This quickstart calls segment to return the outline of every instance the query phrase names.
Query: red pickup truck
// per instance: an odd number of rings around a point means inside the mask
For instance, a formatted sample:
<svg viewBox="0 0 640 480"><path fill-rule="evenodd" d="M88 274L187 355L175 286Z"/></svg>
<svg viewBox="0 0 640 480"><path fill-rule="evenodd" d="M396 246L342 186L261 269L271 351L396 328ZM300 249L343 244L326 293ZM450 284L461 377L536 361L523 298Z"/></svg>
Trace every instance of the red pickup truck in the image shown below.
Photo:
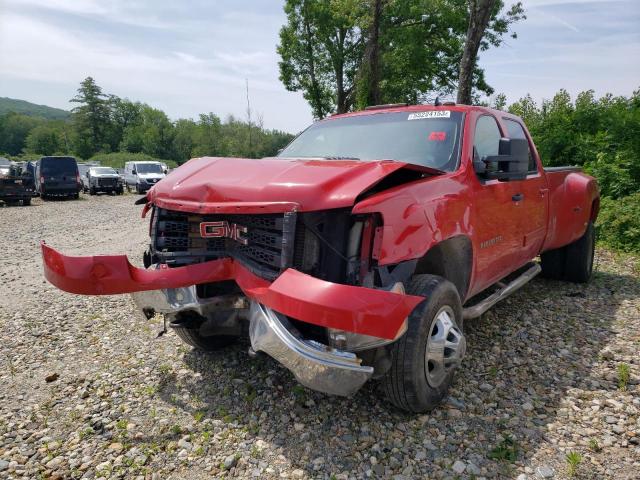
<svg viewBox="0 0 640 480"><path fill-rule="evenodd" d="M591 277L594 249L594 224L600 199L595 179L572 167L544 169L524 123L514 115L482 107L447 104L440 106L381 106L316 122L292 141L277 157L260 159L194 158L170 174L138 201L150 219L150 248L144 255L144 268L133 267L125 256L68 257L42 243L45 275L50 282L68 292L92 295L130 293L147 318L159 313L186 343L205 350L220 349L247 333L251 342L250 354L265 352L287 367L307 387L332 394L353 395L369 378L380 379L392 404L417 413L433 409L445 395L466 350L463 321L478 316L541 272L545 277L583 283Z"/></svg>

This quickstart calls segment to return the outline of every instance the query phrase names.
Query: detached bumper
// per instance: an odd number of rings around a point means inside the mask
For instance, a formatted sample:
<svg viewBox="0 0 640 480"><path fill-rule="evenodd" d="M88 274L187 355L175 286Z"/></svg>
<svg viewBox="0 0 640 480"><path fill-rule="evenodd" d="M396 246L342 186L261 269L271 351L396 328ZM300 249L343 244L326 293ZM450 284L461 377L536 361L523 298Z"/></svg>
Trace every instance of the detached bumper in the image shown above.
<svg viewBox="0 0 640 480"><path fill-rule="evenodd" d="M300 383L312 389L334 395L349 396L355 393L373 374L373 367L361 365L361 361L355 354L330 348L315 341L299 339L287 328L288 320L270 309L256 302L252 302L250 312L250 338L253 350L267 353L291 371Z"/></svg>
<svg viewBox="0 0 640 480"><path fill-rule="evenodd" d="M181 267L149 270L133 267L125 255L76 257L65 256L42 242L42 251L45 276L49 282L62 290L75 294L100 295L131 293L144 291L181 288L199 284L229 280L234 280L247 297L279 313L307 323L387 339L395 339L409 314L425 298L368 288L338 284L321 280L291 269L286 270L272 283L257 277L238 262L228 258Z"/></svg>

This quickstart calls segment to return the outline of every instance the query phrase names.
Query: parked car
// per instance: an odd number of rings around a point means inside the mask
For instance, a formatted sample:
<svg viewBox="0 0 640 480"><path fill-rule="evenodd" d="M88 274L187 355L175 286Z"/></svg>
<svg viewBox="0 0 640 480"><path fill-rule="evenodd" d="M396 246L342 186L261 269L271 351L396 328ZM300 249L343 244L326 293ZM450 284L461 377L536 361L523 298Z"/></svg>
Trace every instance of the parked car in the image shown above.
<svg viewBox="0 0 640 480"><path fill-rule="evenodd" d="M0 201L2 201L7 205L14 205L20 203L24 206L30 205L32 197L35 196L33 181L33 177L18 164L10 161L4 157L0 157Z"/></svg>
<svg viewBox="0 0 640 480"><path fill-rule="evenodd" d="M71 197L77 199L82 188L77 162L74 157L66 156L44 156L37 162L36 167L35 184L37 193L44 199L57 196Z"/></svg>
<svg viewBox="0 0 640 480"><path fill-rule="evenodd" d="M100 192L122 194L124 189L122 180L116 170L110 167L91 167L85 174L87 189L91 195L95 195Z"/></svg>
<svg viewBox="0 0 640 480"><path fill-rule="evenodd" d="M42 243L46 279L71 293L96 295L130 293L147 318L160 312L185 343L204 350L217 350L231 343L248 329L252 354L261 350L275 358L307 387L331 394L352 395L369 379L380 379L391 403L412 413L431 410L444 398L467 349L463 321L478 317L540 273L549 278L584 283L591 278L594 254L594 225L600 204L596 180L573 167L544 168L523 121L515 115L482 107L449 104L444 106L393 106L334 116L314 124L291 142L277 157L258 160L230 158L199 158L188 161L138 201L150 215L150 248L144 255L145 270L133 267L124 256L68 257ZM541 254L541 264L531 261Z"/></svg>
<svg viewBox="0 0 640 480"><path fill-rule="evenodd" d="M125 184L128 191L135 189L135 192L141 194L146 192L166 175L167 171L162 163L154 161L137 161L135 162L126 162L124 172Z"/></svg>
<svg viewBox="0 0 640 480"><path fill-rule="evenodd" d="M80 178L82 185L82 191L85 193L89 193L89 186L88 182L87 173L91 167L100 166L100 162L95 162L91 163L78 163L78 169Z"/></svg>

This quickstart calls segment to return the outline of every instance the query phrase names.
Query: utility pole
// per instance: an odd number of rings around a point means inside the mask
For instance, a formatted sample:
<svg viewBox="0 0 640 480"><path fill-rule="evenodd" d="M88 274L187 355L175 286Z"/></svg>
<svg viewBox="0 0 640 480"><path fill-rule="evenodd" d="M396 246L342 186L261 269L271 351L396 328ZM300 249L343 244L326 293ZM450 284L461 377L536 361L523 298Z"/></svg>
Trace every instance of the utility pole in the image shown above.
<svg viewBox="0 0 640 480"><path fill-rule="evenodd" d="M248 78L246 78L246 88L247 110L247 114L249 133L249 148L250 156L254 155L253 154L252 143L252 129L251 110L249 92L249 87Z"/></svg>

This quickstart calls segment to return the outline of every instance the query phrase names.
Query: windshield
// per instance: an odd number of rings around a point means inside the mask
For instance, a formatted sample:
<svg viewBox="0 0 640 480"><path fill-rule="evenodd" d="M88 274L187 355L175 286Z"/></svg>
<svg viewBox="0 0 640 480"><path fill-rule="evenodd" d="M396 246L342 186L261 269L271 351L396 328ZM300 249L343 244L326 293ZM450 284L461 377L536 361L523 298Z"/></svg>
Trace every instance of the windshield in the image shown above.
<svg viewBox="0 0 640 480"><path fill-rule="evenodd" d="M330 119L316 123L303 132L279 154L279 157L294 158L315 158L377 160L396 160L451 171L457 167L459 139L462 122L462 112L440 111L382 113Z"/></svg>
<svg viewBox="0 0 640 480"><path fill-rule="evenodd" d="M137 173L147 174L148 173L153 173L162 174L163 172L162 166L160 164L150 163L140 163L135 166Z"/></svg>
<svg viewBox="0 0 640 480"><path fill-rule="evenodd" d="M91 173L95 175L102 175L109 174L116 175L117 173L113 168L107 167L100 167L96 168L91 168Z"/></svg>
<svg viewBox="0 0 640 480"><path fill-rule="evenodd" d="M45 157L41 159L41 165L42 173L47 175L58 174L68 175L73 176L78 172L76 159L72 157Z"/></svg>

